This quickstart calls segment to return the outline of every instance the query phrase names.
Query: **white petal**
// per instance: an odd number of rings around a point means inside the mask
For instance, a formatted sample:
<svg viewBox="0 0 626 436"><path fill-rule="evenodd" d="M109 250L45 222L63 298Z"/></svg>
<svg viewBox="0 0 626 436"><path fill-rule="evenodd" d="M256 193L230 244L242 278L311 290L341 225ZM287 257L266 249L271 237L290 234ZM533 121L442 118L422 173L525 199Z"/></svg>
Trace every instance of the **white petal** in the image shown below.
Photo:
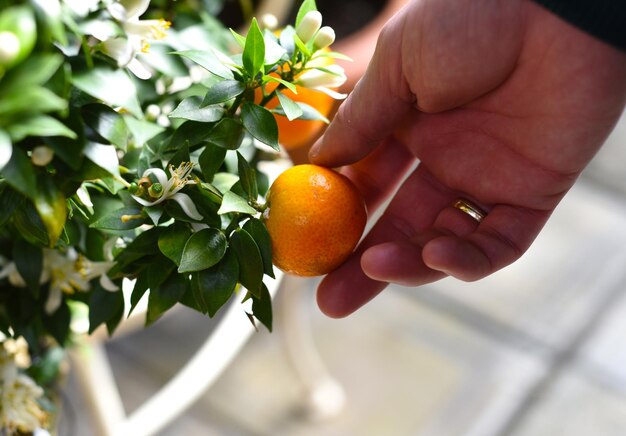
<svg viewBox="0 0 626 436"><path fill-rule="evenodd" d="M191 218L199 221L203 219L203 216L200 214L192 200L187 194L181 193L177 193L170 198L175 200L181 207L186 214Z"/></svg>
<svg viewBox="0 0 626 436"><path fill-rule="evenodd" d="M135 57L128 63L127 67L134 75L140 79L145 80L149 80L152 76L152 72L141 62Z"/></svg>
<svg viewBox="0 0 626 436"><path fill-rule="evenodd" d="M165 188L169 179L169 178L165 172L165 171L159 168L149 168L143 173L143 177L147 177L151 175L154 175L157 179L160 184Z"/></svg>
<svg viewBox="0 0 626 436"><path fill-rule="evenodd" d="M61 303L62 299L62 292L59 288L50 286L49 295L47 300L45 304L45 312L49 315L53 313L57 310Z"/></svg>
<svg viewBox="0 0 626 436"><path fill-rule="evenodd" d="M162 202L165 198L165 196L162 196L156 200L151 202L134 195L132 195L133 199L143 206L148 207L153 206Z"/></svg>
<svg viewBox="0 0 626 436"><path fill-rule="evenodd" d="M145 13L149 6L151 0L120 0L120 2L126 10L127 19L135 19L139 17Z"/></svg>
<svg viewBox="0 0 626 436"><path fill-rule="evenodd" d="M113 283L109 277L105 274L102 274L99 281L100 285L106 290L110 292L114 292L119 291L119 287Z"/></svg>
<svg viewBox="0 0 626 436"><path fill-rule="evenodd" d="M104 41L103 44L105 53L112 58L116 60L119 67L124 67L130 63L134 58L135 52L130 41L125 38L112 38Z"/></svg>
<svg viewBox="0 0 626 436"><path fill-rule="evenodd" d="M326 94L335 99L340 100L345 99L348 95L349 94L340 93L328 88L322 87L316 87L315 90L322 92Z"/></svg>

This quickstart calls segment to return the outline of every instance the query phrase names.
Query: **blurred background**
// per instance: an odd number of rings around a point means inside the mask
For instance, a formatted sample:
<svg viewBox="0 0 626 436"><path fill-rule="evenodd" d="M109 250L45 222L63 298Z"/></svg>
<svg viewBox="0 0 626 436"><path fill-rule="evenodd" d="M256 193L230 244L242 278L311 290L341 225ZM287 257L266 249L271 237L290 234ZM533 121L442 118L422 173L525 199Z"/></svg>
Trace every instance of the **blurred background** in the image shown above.
<svg viewBox="0 0 626 436"><path fill-rule="evenodd" d="M449 279L418 288L391 287L361 310L344 320L331 320L320 314L313 299L317 280L298 280L276 297L276 316L286 309L279 301L289 292L303 293L303 304L289 309L310 320L314 339L328 371L345 391L345 405L324 417L311 416L301 382L284 351L284 326L277 323L274 333L257 332L217 381L192 408L162 431L159 435L243 435L530 436L622 436L626 427L626 171L626 116L622 119L606 144L559 207L531 249L517 263L477 283L465 283ZM130 413L172 377L211 333L217 323L182 307L149 328L107 342L106 348L126 410ZM93 423L73 370L65 387L61 435L93 435Z"/></svg>

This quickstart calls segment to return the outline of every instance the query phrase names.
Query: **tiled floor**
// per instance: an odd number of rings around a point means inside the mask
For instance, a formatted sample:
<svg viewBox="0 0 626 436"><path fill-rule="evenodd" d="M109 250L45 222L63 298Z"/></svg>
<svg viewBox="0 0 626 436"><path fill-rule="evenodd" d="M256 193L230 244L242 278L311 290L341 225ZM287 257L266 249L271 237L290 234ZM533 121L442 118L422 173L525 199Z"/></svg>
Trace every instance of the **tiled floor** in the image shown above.
<svg viewBox="0 0 626 436"><path fill-rule="evenodd" d="M626 430L626 228L626 118L581 180L563 202L529 252L517 263L486 279L470 284L449 279L419 288L391 288L347 320L331 320L319 314L313 300L315 281L306 282L303 287L306 315L311 318L314 337L329 370L345 390L347 401L344 410L332 419L313 421L305 419L302 387L282 348L281 332L256 334L219 380L189 411L171 424L160 435L347 436L622 436ZM183 309L151 328L111 342L107 347L127 409L132 411L177 371L209 333L213 322ZM70 403L65 433L80 435L92 435L86 410L74 379L70 378L67 393Z"/></svg>

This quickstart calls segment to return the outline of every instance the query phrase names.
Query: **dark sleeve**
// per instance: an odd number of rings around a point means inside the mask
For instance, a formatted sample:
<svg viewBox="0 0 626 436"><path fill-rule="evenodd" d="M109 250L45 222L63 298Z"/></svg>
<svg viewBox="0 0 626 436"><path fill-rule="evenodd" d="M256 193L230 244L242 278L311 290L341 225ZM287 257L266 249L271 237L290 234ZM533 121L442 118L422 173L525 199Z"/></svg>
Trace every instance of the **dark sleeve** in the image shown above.
<svg viewBox="0 0 626 436"><path fill-rule="evenodd" d="M600 39L626 52L626 0L535 0L535 2L542 5L567 21Z"/></svg>

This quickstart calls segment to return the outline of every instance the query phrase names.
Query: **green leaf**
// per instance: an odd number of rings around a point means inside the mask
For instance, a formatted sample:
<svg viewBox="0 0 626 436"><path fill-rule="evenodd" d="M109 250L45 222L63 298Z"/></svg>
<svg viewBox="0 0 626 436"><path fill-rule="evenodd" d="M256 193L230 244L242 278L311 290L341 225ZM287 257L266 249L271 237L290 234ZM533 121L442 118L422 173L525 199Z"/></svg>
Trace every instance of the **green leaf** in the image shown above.
<svg viewBox="0 0 626 436"><path fill-rule="evenodd" d="M112 145L105 145L92 142L88 142L83 151L85 156L92 162L112 175L120 178L119 167L119 161L115 147Z"/></svg>
<svg viewBox="0 0 626 436"><path fill-rule="evenodd" d="M202 101L200 97L196 96L192 96L184 99L168 116L169 117L189 120L201 122L214 122L220 120L224 113L224 109L217 106L209 106L200 108Z"/></svg>
<svg viewBox="0 0 626 436"><path fill-rule="evenodd" d="M302 115L297 119L302 120L315 120L322 121L328 124L330 121L316 109L308 104L299 102L294 102L299 106L302 111ZM272 112L281 115L286 116L286 115L282 107L278 106L272 110Z"/></svg>
<svg viewBox="0 0 626 436"><path fill-rule="evenodd" d="M9 184L27 197L33 199L36 194L36 178L35 171L31 162L23 151L18 148L14 148L10 159L3 168L1 173Z"/></svg>
<svg viewBox="0 0 626 436"><path fill-rule="evenodd" d="M93 129L103 139L126 151L129 132L123 117L108 106L100 104L90 104L82 107L81 110L83 119L86 125Z"/></svg>
<svg viewBox="0 0 626 436"><path fill-rule="evenodd" d="M267 28L264 33L265 56L264 61L264 65L272 66L279 62L287 53L287 50L278 44L276 36L270 31Z"/></svg>
<svg viewBox="0 0 626 436"><path fill-rule="evenodd" d="M9 186L5 183L0 183L0 228L5 225L7 221L11 218L15 210L20 207L24 199L24 197L20 194L13 188Z"/></svg>
<svg viewBox="0 0 626 436"><path fill-rule="evenodd" d="M247 35L242 57L243 66L250 77L254 77L260 72L264 65L265 55L265 44L262 32L261 31L255 18L253 18Z"/></svg>
<svg viewBox="0 0 626 436"><path fill-rule="evenodd" d="M36 208L47 231L49 239L49 246L53 247L56 243L65 225L67 217L67 212L66 199L62 192L57 187L52 179L42 174L38 179L38 188L33 200Z"/></svg>
<svg viewBox="0 0 626 436"><path fill-rule="evenodd" d="M225 102L242 94L246 88L243 83L235 80L224 80L216 84L209 88L205 97L199 107L203 107Z"/></svg>
<svg viewBox="0 0 626 436"><path fill-rule="evenodd" d="M254 317L258 319L268 330L270 332L272 332L273 317L271 296L265 284L262 283L261 289L261 293L259 297L252 296L252 310Z"/></svg>
<svg viewBox="0 0 626 436"><path fill-rule="evenodd" d="M91 228L106 230L129 230L140 226L146 223L146 216L142 213L142 209L137 206L132 206L128 207L123 207L113 211L102 217L90 225Z"/></svg>
<svg viewBox="0 0 626 436"><path fill-rule="evenodd" d="M296 94L297 94L297 89L295 85L294 84L279 78L269 75L267 75L263 77L263 81L266 82L275 82L283 85Z"/></svg>
<svg viewBox="0 0 626 436"><path fill-rule="evenodd" d="M4 95L0 100L0 116L23 114L31 114L56 111L60 111L67 108L67 101L48 89L40 86L34 86L26 89L18 88L14 89Z"/></svg>
<svg viewBox="0 0 626 436"><path fill-rule="evenodd" d="M125 116L123 117L130 132L134 136L135 144L140 147L143 146L146 142L165 130L165 128L149 121L135 119L131 116Z"/></svg>
<svg viewBox="0 0 626 436"><path fill-rule="evenodd" d="M239 148L244 137L245 133L243 126L241 123L231 118L225 117L214 126L206 139L212 144L225 149L232 150Z"/></svg>
<svg viewBox="0 0 626 436"><path fill-rule="evenodd" d="M319 50L321 51L317 51L313 58L314 59L328 57L326 58L337 59L342 60L350 62L353 62L353 59L346 55L338 52L327 51Z"/></svg>
<svg viewBox="0 0 626 436"><path fill-rule="evenodd" d="M41 247L29 243L23 239L17 238L14 243L12 254L13 260L20 275L26 283L34 298L38 298L39 293L40 281L43 265L43 253Z"/></svg>
<svg viewBox="0 0 626 436"><path fill-rule="evenodd" d="M31 7L27 5L14 6L10 7L6 7L6 2L2 2L3 9L0 14L0 29L3 31L8 31L12 33L17 37L19 44L17 55L8 62L3 62L4 66L10 67L17 64L26 58L32 52L37 40L37 25L33 11Z"/></svg>
<svg viewBox="0 0 626 436"><path fill-rule="evenodd" d="M188 142L185 142L182 147L179 148L176 152L170 159L168 162L167 167L168 168L172 165L175 169L182 163L191 161Z"/></svg>
<svg viewBox="0 0 626 436"><path fill-rule="evenodd" d="M213 267L193 274L192 279L192 289L195 299L205 313L206 313L212 318L218 311L230 298L237 286L239 274L239 265L235 256L231 250L228 249L221 261Z"/></svg>
<svg viewBox="0 0 626 436"><path fill-rule="evenodd" d="M226 191L223 196L222 203L218 212L219 215L235 212L253 215L257 213L256 209L250 206L246 200L238 195L231 191Z"/></svg>
<svg viewBox="0 0 626 436"><path fill-rule="evenodd" d="M42 318L42 322L45 328L49 333L60 345L64 345L69 334L69 330L71 317L70 311L66 301L63 301L54 313L50 314L43 314Z"/></svg>
<svg viewBox="0 0 626 436"><path fill-rule="evenodd" d="M286 117L291 121L298 118L303 115L303 111L301 107L294 101L282 93L278 91L276 93L281 106Z"/></svg>
<svg viewBox="0 0 626 436"><path fill-rule="evenodd" d="M77 139L77 134L64 124L52 117L45 115L38 115L36 116L26 117L12 124L7 127L8 132L14 141L17 142L29 136L55 137L64 137L73 139Z"/></svg>
<svg viewBox="0 0 626 436"><path fill-rule="evenodd" d="M9 71L2 79L2 87L0 90L0 96L3 96L5 92L14 89L25 89L32 86L45 84L54 74L62 64L64 60L63 56L59 54L47 53L39 53L28 57L23 63Z"/></svg>
<svg viewBox="0 0 626 436"><path fill-rule="evenodd" d="M233 72L226 66L222 63L212 51L189 50L185 51L173 52L172 54L180 55L190 60L216 76L226 79L233 79L234 77Z"/></svg>
<svg viewBox="0 0 626 436"><path fill-rule="evenodd" d="M180 223L176 223L166 228L165 228L159 237L158 242L158 246L161 252L178 266L180 265L183 252L185 245L191 234L191 230L185 225Z"/></svg>
<svg viewBox="0 0 626 436"><path fill-rule="evenodd" d="M150 325L156 321L161 315L172 307L183 297L189 286L189 282L186 275L172 274L161 286L151 289L148 302L148 309L146 319L146 326Z"/></svg>
<svg viewBox="0 0 626 436"><path fill-rule="evenodd" d="M270 277L275 278L272 260L272 249L270 235L265 225L258 219L254 218L251 218L244 224L243 229L249 233L256 243L259 249L263 262L264 273Z"/></svg>
<svg viewBox="0 0 626 436"><path fill-rule="evenodd" d="M211 182L215 174L222 167L226 153L226 149L212 144L207 144L199 157L199 164L204 178L207 182Z"/></svg>
<svg viewBox="0 0 626 436"><path fill-rule="evenodd" d="M152 257L147 269L148 273L148 285L150 289L154 289L158 287L167 280L168 277L173 273L176 275L175 271L176 265L165 257L159 254L158 256Z"/></svg>
<svg viewBox="0 0 626 436"><path fill-rule="evenodd" d="M5 165L10 161L12 154L13 149L11 139L8 134L4 131L0 129L0 170L1 172Z"/></svg>
<svg viewBox="0 0 626 436"><path fill-rule="evenodd" d="M181 273L186 272L191 272L203 270L212 266L219 262L226 252L227 242L225 235L220 230L212 228L203 229L193 234L187 241L184 247L178 271Z"/></svg>
<svg viewBox="0 0 626 436"><path fill-rule="evenodd" d="M174 133L174 134L169 142L165 151L169 152L177 150L187 142L189 147L193 147L206 139L212 131L211 126L213 125L195 121L186 121L178 127Z"/></svg>
<svg viewBox="0 0 626 436"><path fill-rule="evenodd" d="M138 118L144 117L137 98L137 90L133 81L124 70L110 69L102 67L98 67L84 72L75 73L72 78L73 84L82 91L114 107L120 107L125 109Z"/></svg>
<svg viewBox="0 0 626 436"><path fill-rule="evenodd" d="M294 42L297 48L303 53L305 57L309 58L312 54L311 52L304 42L299 38L297 34L294 34L293 37Z"/></svg>
<svg viewBox="0 0 626 436"><path fill-rule="evenodd" d="M278 129L276 121L271 112L263 107L249 102L243 104L241 115L243 124L247 131L255 138L261 142L268 145L279 152L278 135Z"/></svg>
<svg viewBox="0 0 626 436"><path fill-rule="evenodd" d="M158 254L158 238L160 234L160 228L156 227L152 229L139 234L128 246L115 256L116 265L113 268L124 268L133 262L146 256L153 255L156 251Z"/></svg>
<svg viewBox="0 0 626 436"><path fill-rule="evenodd" d="M241 48L245 48L246 38L235 31L235 30L231 28L229 29L231 33L231 34L235 40L240 46Z"/></svg>
<svg viewBox="0 0 626 436"><path fill-rule="evenodd" d="M248 201L252 203L256 201L258 197L258 187L256 179L256 175L255 171L241 154L242 153L237 152L238 168L238 172L241 186L244 191L248 196Z"/></svg>
<svg viewBox="0 0 626 436"><path fill-rule="evenodd" d="M116 325L115 321L119 321L123 312L124 303L122 291L112 292L108 291L103 288L96 282L94 284L89 302L89 334L93 333L101 324L111 322ZM109 329L109 334L112 334L113 329Z"/></svg>
<svg viewBox="0 0 626 436"><path fill-rule="evenodd" d="M15 211L12 221L15 226L17 231L23 238L36 245L40 245L47 246L49 243L49 238L41 219L34 206L30 201L24 201L22 206Z"/></svg>
<svg viewBox="0 0 626 436"><path fill-rule="evenodd" d="M315 0L304 0L301 5L297 13L295 24L295 28L298 28L302 20L307 13L311 11L316 11L317 9L316 3Z"/></svg>
<svg viewBox="0 0 626 436"><path fill-rule="evenodd" d="M287 25L281 32L279 38L280 45L285 49L290 57L292 56L295 50L295 45L293 37L295 34L295 29L291 25Z"/></svg>
<svg viewBox="0 0 626 436"><path fill-rule="evenodd" d="M142 270L142 273L138 276L131 294L130 301L131 305L130 307L128 317L133 311L139 302L142 298L149 287L148 280L149 275L146 269Z"/></svg>
<svg viewBox="0 0 626 436"><path fill-rule="evenodd" d="M239 282L253 295L260 298L263 273L264 273L263 262L258 246L250 234L246 231L242 229L238 229L233 232L230 238L229 242L239 262Z"/></svg>

